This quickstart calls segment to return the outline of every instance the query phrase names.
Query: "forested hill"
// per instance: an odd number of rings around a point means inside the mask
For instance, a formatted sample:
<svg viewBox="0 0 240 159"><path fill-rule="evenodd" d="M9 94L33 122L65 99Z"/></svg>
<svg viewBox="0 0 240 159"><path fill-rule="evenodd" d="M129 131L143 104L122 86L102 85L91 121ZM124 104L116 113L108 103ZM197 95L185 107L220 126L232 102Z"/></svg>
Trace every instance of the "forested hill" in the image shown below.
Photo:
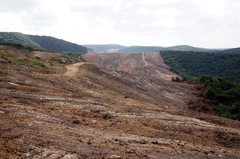
<svg viewBox="0 0 240 159"><path fill-rule="evenodd" d="M182 51L190 51L207 52L214 52L218 50L209 49L194 47L187 45L178 45L176 46L167 47L153 46L132 46L124 48L119 50L118 52L157 52L165 50L169 50Z"/></svg>
<svg viewBox="0 0 240 159"><path fill-rule="evenodd" d="M240 47L238 48L234 48L221 51L219 52L222 53L235 53L233 54L238 53L240 53Z"/></svg>
<svg viewBox="0 0 240 159"><path fill-rule="evenodd" d="M79 45L59 39L53 37L45 36L40 36L30 35L14 32L0 32L0 42L6 42L20 44L25 46L29 46L36 49L48 50L52 51L63 52L76 52L87 53L87 48L83 46Z"/></svg>
<svg viewBox="0 0 240 159"><path fill-rule="evenodd" d="M164 50L168 50L183 51L188 51L203 52L214 52L218 50L210 49L202 48L190 46L188 45L175 45L177 46L168 47Z"/></svg>
<svg viewBox="0 0 240 159"><path fill-rule="evenodd" d="M180 51L161 51L161 54L166 64L167 64L171 67L171 71L172 71L180 75L189 79L193 77L201 77L202 74L208 74L212 76L216 76L223 77L233 82L237 82L240 83L240 54L236 54L216 53L192 52Z"/></svg>

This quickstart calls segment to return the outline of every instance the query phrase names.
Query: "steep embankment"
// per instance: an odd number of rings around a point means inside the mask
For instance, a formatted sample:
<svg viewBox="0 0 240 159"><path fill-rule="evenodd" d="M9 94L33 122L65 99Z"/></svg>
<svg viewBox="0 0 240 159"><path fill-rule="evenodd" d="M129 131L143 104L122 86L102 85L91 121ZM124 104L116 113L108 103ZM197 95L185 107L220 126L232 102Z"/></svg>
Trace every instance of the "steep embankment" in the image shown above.
<svg viewBox="0 0 240 159"><path fill-rule="evenodd" d="M198 99L195 95L199 93L192 84L182 83L175 83L168 81L121 71L98 67L92 64L82 64L75 59L67 58L54 53L24 51L8 47L0 47L0 54L0 148L0 157L11 158L115 158L150 158L239 158L240 154L239 148L240 144L240 122L189 110L186 104L190 99ZM135 57L143 60L144 56L147 65L152 58L146 54L141 53ZM142 61L141 66L146 64ZM63 62L58 63L59 59Z"/></svg>
<svg viewBox="0 0 240 159"><path fill-rule="evenodd" d="M158 52L146 52L144 53L109 53L93 55L85 55L84 58L87 62L90 62L95 64L101 66L112 69L120 70L135 74L148 76L151 77L161 79L170 80L173 78L171 77L176 77L177 75L169 71L170 68L165 64L161 56Z"/></svg>

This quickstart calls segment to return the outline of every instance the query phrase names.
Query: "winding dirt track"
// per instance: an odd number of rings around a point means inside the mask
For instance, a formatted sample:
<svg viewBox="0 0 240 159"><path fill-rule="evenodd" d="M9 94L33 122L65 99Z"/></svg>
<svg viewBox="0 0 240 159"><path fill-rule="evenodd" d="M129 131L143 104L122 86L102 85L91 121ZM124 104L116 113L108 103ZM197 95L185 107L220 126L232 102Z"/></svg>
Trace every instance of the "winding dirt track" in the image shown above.
<svg viewBox="0 0 240 159"><path fill-rule="evenodd" d="M148 63L146 62L144 52L142 54L142 60L144 61L145 65L143 66L148 66Z"/></svg>
<svg viewBox="0 0 240 159"><path fill-rule="evenodd" d="M70 64L72 65L68 65L64 66L67 68L67 72L63 75L68 76L75 76L76 75L78 71L78 67L82 65L86 64L88 63L82 62L78 62L80 63Z"/></svg>

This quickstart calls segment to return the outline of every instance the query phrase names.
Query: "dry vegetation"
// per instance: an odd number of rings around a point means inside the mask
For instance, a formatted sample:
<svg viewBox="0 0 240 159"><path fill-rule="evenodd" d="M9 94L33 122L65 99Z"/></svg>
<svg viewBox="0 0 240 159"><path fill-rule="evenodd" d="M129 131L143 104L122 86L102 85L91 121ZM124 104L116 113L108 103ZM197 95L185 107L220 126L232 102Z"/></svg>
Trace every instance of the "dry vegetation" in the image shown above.
<svg viewBox="0 0 240 159"><path fill-rule="evenodd" d="M58 54L51 53L23 51L8 47L1 47L0 54L0 133L0 158L100 158L240 158L240 122L187 108L202 98L196 96L201 92L196 89L196 85L185 83L176 83L152 77L128 73L124 71L112 70L64 57ZM52 66L49 62L53 58L61 59L62 63L54 62ZM146 55L145 59L148 63L150 57ZM33 61L43 63L36 66ZM15 62L20 60L24 63Z"/></svg>

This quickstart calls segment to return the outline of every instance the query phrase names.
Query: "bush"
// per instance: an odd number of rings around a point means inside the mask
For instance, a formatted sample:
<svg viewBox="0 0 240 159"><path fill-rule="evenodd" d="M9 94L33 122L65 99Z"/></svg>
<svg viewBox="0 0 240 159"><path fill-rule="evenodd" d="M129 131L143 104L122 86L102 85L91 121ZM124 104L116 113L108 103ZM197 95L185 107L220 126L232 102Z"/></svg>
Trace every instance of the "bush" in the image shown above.
<svg viewBox="0 0 240 159"><path fill-rule="evenodd" d="M205 92L205 96L206 98L211 100L215 100L216 96L216 94L213 88L212 87L208 87L206 91Z"/></svg>
<svg viewBox="0 0 240 159"><path fill-rule="evenodd" d="M9 60L8 59L6 56L2 55L0 55L1 58L5 60Z"/></svg>
<svg viewBox="0 0 240 159"><path fill-rule="evenodd" d="M47 68L47 66L42 63L34 61L33 60L33 64L44 68Z"/></svg>
<svg viewBox="0 0 240 159"><path fill-rule="evenodd" d="M60 64L62 64L62 60L61 59L53 58L51 59L47 62L51 65L54 65L55 63Z"/></svg>
<svg viewBox="0 0 240 159"><path fill-rule="evenodd" d="M223 78L217 77L212 77L209 75L202 75L200 79L200 82L204 82L206 87L204 94L204 97L207 99L205 103L209 104L213 109L216 112L221 114L222 116L233 119L238 119L240 120L240 93L240 85L235 83L232 83L227 80Z"/></svg>

